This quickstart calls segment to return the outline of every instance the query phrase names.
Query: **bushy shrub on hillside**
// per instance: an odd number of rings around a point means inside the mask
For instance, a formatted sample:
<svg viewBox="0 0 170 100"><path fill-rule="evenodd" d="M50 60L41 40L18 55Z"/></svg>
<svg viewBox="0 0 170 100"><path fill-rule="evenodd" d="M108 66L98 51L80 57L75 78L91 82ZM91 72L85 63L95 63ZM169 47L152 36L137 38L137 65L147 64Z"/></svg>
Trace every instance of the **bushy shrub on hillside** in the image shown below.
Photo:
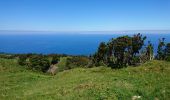
<svg viewBox="0 0 170 100"><path fill-rule="evenodd" d="M90 60L86 57L69 57L71 58L67 58L66 65L66 69L71 69L77 67L86 67L88 65L89 61Z"/></svg>
<svg viewBox="0 0 170 100"><path fill-rule="evenodd" d="M27 56L25 55L20 55L18 59L18 64L22 66L26 65L27 63L26 64Z"/></svg>
<svg viewBox="0 0 170 100"><path fill-rule="evenodd" d="M33 55L35 56L31 56L29 59L29 68L33 69L34 70L41 71L45 72L50 66L50 62L49 62L48 58L47 58L42 55Z"/></svg>
<svg viewBox="0 0 170 100"><path fill-rule="evenodd" d="M51 64L57 64L59 62L60 58L59 56L53 56L52 59Z"/></svg>

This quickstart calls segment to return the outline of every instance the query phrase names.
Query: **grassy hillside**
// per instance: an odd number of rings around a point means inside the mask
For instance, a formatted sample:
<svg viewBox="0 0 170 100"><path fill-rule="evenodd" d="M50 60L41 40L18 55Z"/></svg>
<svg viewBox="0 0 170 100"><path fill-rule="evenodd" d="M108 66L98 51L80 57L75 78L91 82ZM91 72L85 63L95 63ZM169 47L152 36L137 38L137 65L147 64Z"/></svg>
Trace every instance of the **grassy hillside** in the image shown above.
<svg viewBox="0 0 170 100"><path fill-rule="evenodd" d="M170 63L162 61L155 61L149 62L139 67L130 67L117 70L112 70L109 68L104 67L90 68L85 69L81 68L78 68L61 72L54 76L51 76L40 73L33 72L25 69L23 66L19 66L16 60L12 60L0 59L0 99L3 100L25 99L32 100L40 100L44 99L45 100L49 99L70 100L81 100L96 99L101 100L105 99L116 100L130 100L134 96L141 96L141 100L168 100L170 97Z"/></svg>

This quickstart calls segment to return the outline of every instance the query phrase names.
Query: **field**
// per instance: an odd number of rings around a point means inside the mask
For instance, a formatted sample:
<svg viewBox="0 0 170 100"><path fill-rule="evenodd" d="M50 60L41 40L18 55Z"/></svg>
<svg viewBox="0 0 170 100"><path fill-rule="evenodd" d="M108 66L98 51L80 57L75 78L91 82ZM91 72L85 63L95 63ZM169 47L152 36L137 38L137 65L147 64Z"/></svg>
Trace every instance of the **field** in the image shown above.
<svg viewBox="0 0 170 100"><path fill-rule="evenodd" d="M57 73L55 76L52 76L38 72L34 72L26 69L26 67L18 65L16 59L0 59L0 99L3 100L16 100L14 99L21 100L62 100L131 100L135 96L140 96L139 100L168 100L170 97L170 62L160 61L155 60L144 64L144 65L137 67L129 67L121 69L114 70L107 67L83 68L77 68Z"/></svg>

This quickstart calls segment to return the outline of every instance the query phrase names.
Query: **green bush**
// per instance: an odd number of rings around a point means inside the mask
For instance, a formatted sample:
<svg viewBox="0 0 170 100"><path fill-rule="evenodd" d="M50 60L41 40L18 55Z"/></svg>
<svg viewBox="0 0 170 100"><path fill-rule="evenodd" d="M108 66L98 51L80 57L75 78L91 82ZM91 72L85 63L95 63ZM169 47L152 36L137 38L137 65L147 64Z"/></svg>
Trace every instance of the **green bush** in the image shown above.
<svg viewBox="0 0 170 100"><path fill-rule="evenodd" d="M69 57L71 58L67 58L66 65L66 69L71 69L77 67L86 67L89 63L89 59L86 57Z"/></svg>
<svg viewBox="0 0 170 100"><path fill-rule="evenodd" d="M47 58L42 55L35 55L29 58L29 68L31 68L33 70L41 71L45 72L50 66L50 62L49 62L48 58Z"/></svg>
<svg viewBox="0 0 170 100"><path fill-rule="evenodd" d="M18 64L22 66L26 65L27 56L23 55L20 55L18 60Z"/></svg>
<svg viewBox="0 0 170 100"><path fill-rule="evenodd" d="M59 62L60 58L59 56L53 56L52 59L51 64L57 64Z"/></svg>
<svg viewBox="0 0 170 100"><path fill-rule="evenodd" d="M136 66L140 64L140 57L138 56L134 56L132 59L131 65Z"/></svg>

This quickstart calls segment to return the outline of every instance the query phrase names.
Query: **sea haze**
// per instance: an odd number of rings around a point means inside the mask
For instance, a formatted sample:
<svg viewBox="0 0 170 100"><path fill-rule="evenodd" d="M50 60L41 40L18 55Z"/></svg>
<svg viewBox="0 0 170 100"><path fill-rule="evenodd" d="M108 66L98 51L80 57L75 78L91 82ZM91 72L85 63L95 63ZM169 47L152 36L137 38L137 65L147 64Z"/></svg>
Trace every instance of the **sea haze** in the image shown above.
<svg viewBox="0 0 170 100"><path fill-rule="evenodd" d="M115 38L119 36L126 35L124 34L111 34L107 35L103 34L49 34L51 35L44 34L30 35L32 34L23 35L5 34L1 34L0 37L0 52L11 53L38 53L47 54L54 53L61 54L80 55L87 55L92 54L96 51L98 46L100 42L104 41L105 42L109 41L111 38ZM166 38L166 42L170 42L170 34L151 34L147 33L149 34L142 34L148 37L146 41L150 41L153 43L154 47L154 51L156 54L156 49L158 45L158 40L163 37ZM130 34L128 35L132 35L134 34Z"/></svg>

